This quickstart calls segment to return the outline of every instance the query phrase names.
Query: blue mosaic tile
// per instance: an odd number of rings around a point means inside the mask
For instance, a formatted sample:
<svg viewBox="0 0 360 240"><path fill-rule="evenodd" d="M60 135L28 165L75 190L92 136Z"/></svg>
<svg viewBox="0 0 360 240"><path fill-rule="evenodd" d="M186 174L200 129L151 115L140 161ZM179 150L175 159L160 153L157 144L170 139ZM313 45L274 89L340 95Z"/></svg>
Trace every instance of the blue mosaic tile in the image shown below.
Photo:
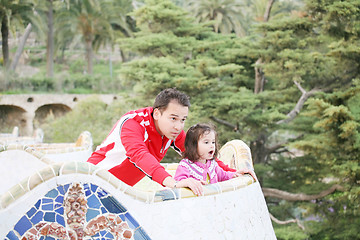
<svg viewBox="0 0 360 240"><path fill-rule="evenodd" d="M55 222L55 213L53 212L46 212L44 216L44 220L48 222Z"/></svg>
<svg viewBox="0 0 360 240"><path fill-rule="evenodd" d="M65 221L63 216L56 214L56 222L60 224L65 227L67 227L65 225Z"/></svg>
<svg viewBox="0 0 360 240"><path fill-rule="evenodd" d="M93 237L100 237L100 234L99 233L95 233L97 234L93 235Z"/></svg>
<svg viewBox="0 0 360 240"><path fill-rule="evenodd" d="M19 239L13 231L10 231L6 237L8 238L6 239L13 240L19 240Z"/></svg>
<svg viewBox="0 0 360 240"><path fill-rule="evenodd" d="M59 203L63 204L64 198L64 197L60 195L54 200L58 203Z"/></svg>
<svg viewBox="0 0 360 240"><path fill-rule="evenodd" d="M107 196L108 194L106 191L100 188L99 188L97 192L97 195L101 198Z"/></svg>
<svg viewBox="0 0 360 240"><path fill-rule="evenodd" d="M62 207L55 209L55 212L62 215L64 214L64 208Z"/></svg>
<svg viewBox="0 0 360 240"><path fill-rule="evenodd" d="M89 221L99 215L101 213L97 210L92 209L88 209L86 215L86 220Z"/></svg>
<svg viewBox="0 0 360 240"><path fill-rule="evenodd" d="M97 188L99 187L93 184L91 184L91 188L92 192L96 192Z"/></svg>
<svg viewBox="0 0 360 240"><path fill-rule="evenodd" d="M22 236L28 229L32 227L32 224L26 216L23 216L18 222L15 226L14 229L15 230Z"/></svg>
<svg viewBox="0 0 360 240"><path fill-rule="evenodd" d="M122 213L127 211L127 209L120 204L116 199L111 196L110 196L106 198L102 198L101 201L104 206L109 212L114 213Z"/></svg>
<svg viewBox="0 0 360 240"><path fill-rule="evenodd" d="M179 189L173 189L171 190L167 189L165 190L157 191L155 195L155 197L161 197L163 201L179 199L180 191Z"/></svg>
<svg viewBox="0 0 360 240"><path fill-rule="evenodd" d="M137 229L136 229L134 233L134 239L137 240L151 240L151 239L141 227Z"/></svg>
<svg viewBox="0 0 360 240"><path fill-rule="evenodd" d="M105 209L107 208L101 207L100 209L102 214L107 213L109 212Z"/></svg>
<svg viewBox="0 0 360 240"><path fill-rule="evenodd" d="M39 209L41 202L41 200L37 200L39 201L35 204L35 208L38 209Z"/></svg>
<svg viewBox="0 0 360 240"><path fill-rule="evenodd" d="M38 212L31 218L31 222L34 224L38 223L39 222L43 219L43 212L40 211Z"/></svg>
<svg viewBox="0 0 360 240"><path fill-rule="evenodd" d="M65 191L63 186L58 186L57 188L60 194L63 195L65 194Z"/></svg>
<svg viewBox="0 0 360 240"><path fill-rule="evenodd" d="M55 240L55 238L48 236L43 236L38 239L40 240Z"/></svg>
<svg viewBox="0 0 360 240"><path fill-rule="evenodd" d="M84 184L84 188L85 196L88 196L92 194L91 190L90 189L89 184Z"/></svg>
<svg viewBox="0 0 360 240"><path fill-rule="evenodd" d="M67 184L63 186L64 188L65 193L64 191L65 194L68 190L70 186L70 184Z"/></svg>
<svg viewBox="0 0 360 240"><path fill-rule="evenodd" d="M113 233L112 235L110 232L106 232L104 235L104 237L105 237L109 239L114 239Z"/></svg>
<svg viewBox="0 0 360 240"><path fill-rule="evenodd" d="M101 203L98 198L94 195L93 195L87 199L87 203L90 208L100 209L99 208L101 207Z"/></svg>
<svg viewBox="0 0 360 240"><path fill-rule="evenodd" d="M134 229L138 227L139 227L139 225L136 220L132 217L130 213L126 213L125 215L125 219L127 223L128 223L130 227Z"/></svg>
<svg viewBox="0 0 360 240"><path fill-rule="evenodd" d="M30 218L35 214L37 210L33 207L27 212L27 216Z"/></svg>
<svg viewBox="0 0 360 240"><path fill-rule="evenodd" d="M52 211L54 206L53 204L45 204L43 205L42 206L42 210L48 211Z"/></svg>
<svg viewBox="0 0 360 240"><path fill-rule="evenodd" d="M42 204L51 203L53 203L53 199L43 198L42 200Z"/></svg>
<svg viewBox="0 0 360 240"><path fill-rule="evenodd" d="M54 208L55 210L63 208L63 204L57 203L55 203Z"/></svg>
<svg viewBox="0 0 360 240"><path fill-rule="evenodd" d="M54 189L50 191L45 195L46 197L55 198L58 194L58 193L57 189Z"/></svg>

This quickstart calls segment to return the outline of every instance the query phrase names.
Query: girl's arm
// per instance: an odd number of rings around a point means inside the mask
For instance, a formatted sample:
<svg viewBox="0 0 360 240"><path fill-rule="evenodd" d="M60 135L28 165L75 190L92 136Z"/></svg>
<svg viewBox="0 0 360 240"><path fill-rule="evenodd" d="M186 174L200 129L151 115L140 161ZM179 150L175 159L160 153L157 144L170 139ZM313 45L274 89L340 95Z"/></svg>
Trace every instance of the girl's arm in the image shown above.
<svg viewBox="0 0 360 240"><path fill-rule="evenodd" d="M236 172L228 171L223 170L217 163L217 167L216 165L215 169L218 179L219 182L228 180L234 177L236 177L240 175Z"/></svg>
<svg viewBox="0 0 360 240"><path fill-rule="evenodd" d="M230 168L229 166L225 164L217 158L216 159L217 164L218 162L219 167L225 171L230 172L235 172L237 173L236 176L232 176L234 177L238 177L238 176L246 174L250 174L256 182L257 180L258 182L255 172L252 170L246 169L242 169L238 170Z"/></svg>

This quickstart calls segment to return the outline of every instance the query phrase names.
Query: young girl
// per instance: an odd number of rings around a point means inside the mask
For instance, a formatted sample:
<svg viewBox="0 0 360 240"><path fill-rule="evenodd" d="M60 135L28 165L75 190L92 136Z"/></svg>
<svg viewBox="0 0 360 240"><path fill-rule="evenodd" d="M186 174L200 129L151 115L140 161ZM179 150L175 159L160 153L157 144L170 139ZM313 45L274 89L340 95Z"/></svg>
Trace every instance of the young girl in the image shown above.
<svg viewBox="0 0 360 240"><path fill-rule="evenodd" d="M197 124L191 127L190 127L186 134L185 145L185 150L183 154L184 159L181 160L179 164L174 177L176 181L188 178L193 178L202 182L203 184L214 183L227 180L241 175L237 172L229 172L225 171L220 167L215 159L218 151L217 146L216 132L210 125L204 124Z"/></svg>

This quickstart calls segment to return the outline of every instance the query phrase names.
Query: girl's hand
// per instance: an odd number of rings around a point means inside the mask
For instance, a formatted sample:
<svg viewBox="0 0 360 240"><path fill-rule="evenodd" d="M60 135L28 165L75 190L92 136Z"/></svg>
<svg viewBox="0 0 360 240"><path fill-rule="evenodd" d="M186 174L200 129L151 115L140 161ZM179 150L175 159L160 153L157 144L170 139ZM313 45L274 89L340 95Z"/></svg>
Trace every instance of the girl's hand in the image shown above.
<svg viewBox="0 0 360 240"><path fill-rule="evenodd" d="M202 180L200 181L202 185L205 185L210 184L206 181Z"/></svg>
<svg viewBox="0 0 360 240"><path fill-rule="evenodd" d="M204 185L207 183L204 181L199 181L192 178L186 178L188 179L184 179L178 182L177 181L176 187L178 188L187 187L191 189L195 195L200 196L204 194L202 185Z"/></svg>
<svg viewBox="0 0 360 240"><path fill-rule="evenodd" d="M233 175L239 174L238 176L245 174L250 174L255 181L258 181L255 173L253 170L245 169L241 169L239 170L236 171L236 174Z"/></svg>
<svg viewBox="0 0 360 240"><path fill-rule="evenodd" d="M238 172L235 172L232 178L235 178L241 176L242 174Z"/></svg>

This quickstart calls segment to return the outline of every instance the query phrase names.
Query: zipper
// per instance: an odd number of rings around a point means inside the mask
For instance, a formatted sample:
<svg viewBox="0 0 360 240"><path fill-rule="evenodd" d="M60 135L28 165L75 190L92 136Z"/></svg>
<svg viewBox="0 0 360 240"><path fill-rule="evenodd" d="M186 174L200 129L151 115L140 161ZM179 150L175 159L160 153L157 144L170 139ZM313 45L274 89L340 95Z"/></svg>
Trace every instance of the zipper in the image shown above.
<svg viewBox="0 0 360 240"><path fill-rule="evenodd" d="M163 137L165 136L160 137L162 138L162 146L160 152L161 153L163 153L164 144L163 141Z"/></svg>

